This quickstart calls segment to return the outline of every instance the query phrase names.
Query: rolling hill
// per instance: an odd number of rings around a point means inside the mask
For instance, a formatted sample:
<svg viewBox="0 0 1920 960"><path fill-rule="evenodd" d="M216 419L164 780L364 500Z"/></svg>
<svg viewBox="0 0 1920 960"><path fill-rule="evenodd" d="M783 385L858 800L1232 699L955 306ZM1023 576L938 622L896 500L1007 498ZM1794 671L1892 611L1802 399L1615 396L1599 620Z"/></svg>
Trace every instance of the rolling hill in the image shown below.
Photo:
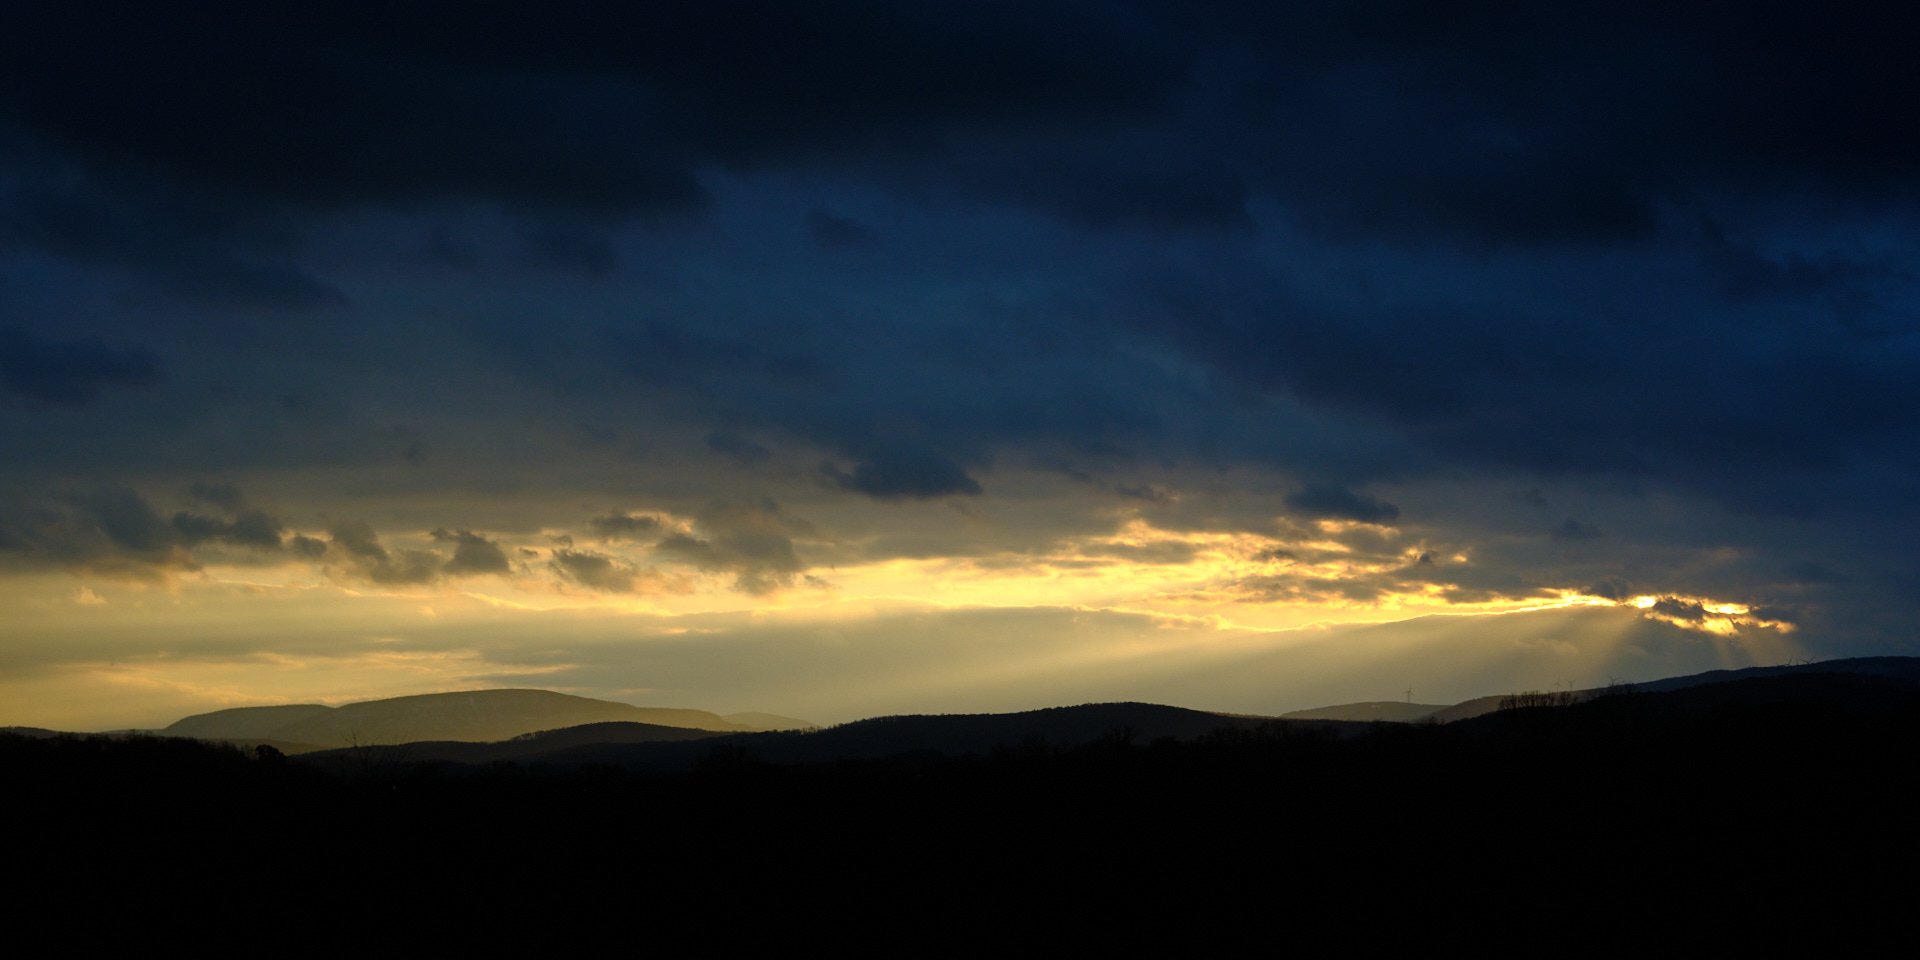
<svg viewBox="0 0 1920 960"><path fill-rule="evenodd" d="M1106 738L1142 745L1165 738L1189 741L1221 729L1252 729L1274 721L1267 718L1230 716L1176 707L1138 703L1114 703L1055 708L1006 714L893 716L864 720L812 732L774 731L669 738L637 733L629 740L602 739L595 731L558 730L516 743L479 745L406 744L406 758L465 764L486 763L498 759L563 768L602 765L649 770L686 770L712 755L716 745L725 744L752 761L783 765L892 758L905 755L958 756L1039 743L1052 747L1074 747ZM1299 720L1300 725L1348 735L1363 732L1367 724ZM311 762L334 763L350 760L350 750L333 750L306 756Z"/></svg>
<svg viewBox="0 0 1920 960"><path fill-rule="evenodd" d="M162 730L163 735L191 737L203 739L243 739L270 738L278 729L331 713L333 708L317 704L288 705L233 708L183 718Z"/></svg>
<svg viewBox="0 0 1920 960"><path fill-rule="evenodd" d="M506 761L565 769L597 764L652 770L688 769L709 758L723 743L735 758L784 765L915 756L959 756L1038 744L1065 749L1105 739L1143 744L1162 739L1191 741L1217 730L1253 730L1276 722L1350 738L1376 724L1427 721L1448 724L1498 713L1503 696L1481 697L1451 705L1374 701L1295 711L1278 718L1230 715L1145 703L1090 704L1005 714L913 715L874 718L823 729L794 718L748 712L722 717L705 711L638 707L538 690L491 690L386 699L332 708L318 705L242 708L184 718L162 733L250 745L264 741L290 754L302 750L316 763L342 762L367 745L403 746L396 757L471 767ZM1800 691L1855 688L1829 677L1868 677L1903 690L1920 680L1920 658L1884 657L1709 672L1642 683L1629 688L1637 693L1664 696L1697 688L1714 690L1708 700L1753 681L1781 681L1765 688ZM1581 691L1590 703L1606 691Z"/></svg>
<svg viewBox="0 0 1920 960"><path fill-rule="evenodd" d="M1285 719L1317 720L1409 722L1422 719L1448 706L1437 704L1422 704L1398 701L1369 701L1289 712L1280 716Z"/></svg>
<svg viewBox="0 0 1920 960"><path fill-rule="evenodd" d="M1744 680L1808 674L1847 674L1880 676L1920 683L1920 657L1873 657L1841 659L1809 663L1712 671L1633 684L1632 689L1644 693L1671 692L1698 686ZM1496 712L1505 695L1493 695L1443 706L1378 702L1351 703L1291 712L1282 716L1291 719L1376 720L1394 722L1416 722L1424 720L1447 724ZM1607 692L1599 687L1574 692L1588 698Z"/></svg>
<svg viewBox="0 0 1920 960"><path fill-rule="evenodd" d="M274 740L334 747L354 742L390 744L423 741L495 742L537 732L597 723L622 722L714 732L738 732L756 729L700 710L640 707L540 690L510 689L420 695L355 703L335 708L312 704L228 709L184 718L161 731L163 735L228 740Z"/></svg>
<svg viewBox="0 0 1920 960"><path fill-rule="evenodd" d="M738 735L725 732L624 721L610 721L579 725L524 735L503 741L487 742L453 741L418 741L390 746L392 758L412 762L482 765L502 761L529 763L544 762L549 756L579 747L643 743L669 743ZM332 760L352 760L356 748L337 748L307 753L308 759L326 763Z"/></svg>
<svg viewBox="0 0 1920 960"><path fill-rule="evenodd" d="M725 715L724 720L760 731L796 730L817 729L822 725L809 721L762 712L749 712Z"/></svg>

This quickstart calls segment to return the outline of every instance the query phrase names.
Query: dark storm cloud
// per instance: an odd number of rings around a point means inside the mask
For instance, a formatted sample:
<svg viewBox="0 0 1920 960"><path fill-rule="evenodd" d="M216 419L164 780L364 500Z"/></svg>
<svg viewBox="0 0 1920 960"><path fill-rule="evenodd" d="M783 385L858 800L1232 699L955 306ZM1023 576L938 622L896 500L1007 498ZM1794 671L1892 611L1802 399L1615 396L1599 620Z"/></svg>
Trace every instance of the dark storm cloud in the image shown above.
<svg viewBox="0 0 1920 960"><path fill-rule="evenodd" d="M236 511L246 507L246 498L237 486L229 482L217 483L208 483L204 481L198 481L193 484L189 492L196 500L215 505L229 511Z"/></svg>
<svg viewBox="0 0 1920 960"><path fill-rule="evenodd" d="M467 199L499 204L535 263L590 279L622 270L611 224L697 206L712 171L811 171L920 195L954 189L1098 228L1250 227L1249 201L1270 200L1318 239L1382 239L1448 255L1660 240L1691 263L1648 262L1562 283L1618 288L1602 297L1543 284L1516 302L1477 302L1476 291L1396 289L1406 263L1343 263L1369 295L1338 297L1275 280L1271 263L1231 256L1191 270L1158 255L1111 304L1091 296L943 343L887 335L867 344L863 370L838 370L827 326L770 318L730 332L695 315L610 324L597 348L654 389L735 402L740 429L778 429L830 447L854 462L829 474L840 487L888 500L975 493L980 485L960 464L990 463L996 447L1033 440L1207 448L1207 456L1247 456L1207 433L1153 436L1169 396L1096 396L1105 368L1018 386L1054 402L950 414L969 366L993 373L1004 341L1031 343L1036 367L1139 332L1256 389L1380 423L1435 455L1544 472L1622 472L1682 483L1747 509L1808 512L1822 500L1799 474L1846 463L1852 444L1883 443L1916 404L1907 269L1866 254L1777 248L1752 199L1792 194L1815 219L1902 201L1920 165L1920 138L1887 123L1920 93L1920 71L1897 42L1918 14L1865 5L1343 3L1187 5L1095 4L841 5L825 11L777 4L290 5L233 14L109 4L17 6L0 23L0 104L20 177L5 217L15 238L66 257L133 264L170 284L256 291L258 303L341 302L298 263L301 213ZM731 390L750 373L799 385L893 363L890 352L921 351L951 367L835 404ZM855 214L810 204L794 213L831 244L867 231ZM867 422L898 410L914 421L923 450L884 450ZM108 379L7 380L13 393L83 398ZM1486 291L1503 279L1469 263Z"/></svg>
<svg viewBox="0 0 1920 960"><path fill-rule="evenodd" d="M1708 613L1704 606L1698 602L1669 597L1660 597L1651 608L1654 613L1679 620L1697 621L1705 619Z"/></svg>
<svg viewBox="0 0 1920 960"><path fill-rule="evenodd" d="M123 567L135 575L156 573L155 567L178 566L187 558L170 548L170 534L163 522L135 495L131 503L112 492L91 494L80 504L71 497L62 502L13 495L0 501L0 557L29 568L42 565L78 569L92 567ZM103 521L113 516L119 538L108 532Z"/></svg>
<svg viewBox="0 0 1920 960"><path fill-rule="evenodd" d="M854 220L816 209L809 212L806 221L808 231L817 244L823 247L834 248L869 243L873 240L871 234Z"/></svg>
<svg viewBox="0 0 1920 960"><path fill-rule="evenodd" d="M283 205L273 201L247 200L176 184L148 175L123 175L88 167L26 143L0 119L0 249L15 246L38 249L57 256L121 268L170 293L204 303L283 307L312 307L344 304L346 298L335 288L291 260L298 231Z"/></svg>
<svg viewBox="0 0 1920 960"><path fill-rule="evenodd" d="M750 594L765 594L790 586L807 567L794 550L793 537L817 537L820 533L808 521L784 512L777 503L767 500L757 503L717 502L703 509L697 517L695 533L673 533L663 538L653 547L658 554L704 570L735 574L735 588Z"/></svg>
<svg viewBox="0 0 1920 960"><path fill-rule="evenodd" d="M1920 465L1920 362L1914 219L1920 62L1907 51L1919 14L1892 5L1683 3L763 4L328 3L162 10L143 4L13 4L0 13L0 345L0 444L37 489L176 489L193 477L404 461L406 490L516 489L532 448L564 443L551 477L610 476L605 464L701 439L743 481L816 485L893 504L1019 491L1021 465L1040 463L1166 528L1268 529L1278 492L1330 477L1286 499L1289 550L1315 516L1400 526L1481 523L1421 496L1426 481L1467 476L1526 491L1509 534L1562 556L1630 548L1635 530L1580 498L1682 495L1686 515L1659 533L1688 550L1740 540L1712 509L1856 524L1807 551L1867 578L1848 589L1911 597L1909 478ZM190 545L266 545L235 499L172 514L89 493L6 513L9 551L172 565ZM809 533L718 512L658 548L760 593L803 581ZM349 576L416 584L451 573L444 552L390 550L366 525L280 542ZM1438 552L1352 586L1352 598L1430 583L1467 597L1516 588ZM639 590L642 573L567 544L551 568L580 587ZM1241 514L1210 513L1209 500L1246 480ZM1570 549L1569 512L1609 534ZM1638 582L1672 590L1662 570L1622 567ZM644 502L629 485L586 502Z"/></svg>
<svg viewBox="0 0 1920 960"><path fill-rule="evenodd" d="M1138 484L1118 483L1113 488L1115 493L1126 498L1161 504L1173 502L1175 498L1166 490L1153 484Z"/></svg>
<svg viewBox="0 0 1920 960"><path fill-rule="evenodd" d="M606 515L592 518L588 525L603 538L634 540L658 533L661 526L659 518L650 515L613 511Z"/></svg>
<svg viewBox="0 0 1920 960"><path fill-rule="evenodd" d="M504 552L497 543L469 530L457 530L435 529L431 535L435 542L454 544L454 555L440 569L446 576L463 576L483 574L504 574L510 572L510 565Z"/></svg>
<svg viewBox="0 0 1920 960"><path fill-rule="evenodd" d="M882 446L848 472L831 463L822 464L821 471L841 488L881 500L926 499L954 495L980 495L982 487L960 466L936 451L911 443L895 443Z"/></svg>
<svg viewBox="0 0 1920 960"><path fill-rule="evenodd" d="M60 499L77 508L82 515L104 533L112 545L135 555L154 556L167 550L178 541L174 530L140 495L130 490L103 489L69 494Z"/></svg>
<svg viewBox="0 0 1920 960"><path fill-rule="evenodd" d="M638 581L638 571L630 565L612 557L587 551L569 549L563 547L553 551L550 567L566 580L590 589L621 593L635 592Z"/></svg>
<svg viewBox="0 0 1920 960"><path fill-rule="evenodd" d="M94 339L63 340L41 339L13 326L0 327L0 386L15 397L51 404L84 404L98 397L103 387L146 385L158 380L158 365L151 351L142 347L114 348Z"/></svg>
<svg viewBox="0 0 1920 960"><path fill-rule="evenodd" d="M710 449L734 459L743 466L751 466L768 459L773 455L766 447L751 439L733 431L722 428L711 431L706 438L707 445Z"/></svg>
<svg viewBox="0 0 1920 960"><path fill-rule="evenodd" d="M447 578L511 573L511 564L499 543L468 529L434 529L429 535L435 542L453 546L451 558L435 550L388 548L370 523L351 519L332 523L327 541L296 535L291 542L292 553L306 561L330 559L338 563L337 571L385 585L423 585Z"/></svg>
<svg viewBox="0 0 1920 960"><path fill-rule="evenodd" d="M1729 303L1711 278L1687 269L1683 236L1625 263L1600 257L1577 273L1550 262L1495 268L1467 287L1421 277L1435 266L1401 255L1356 268L1396 287L1387 303L1378 291L1312 291L1290 287L1262 271L1143 271L1138 328L1244 383L1384 424L1446 458L1519 467L1542 474L1616 473L1678 483L1746 510L1807 513L1824 498L1807 480L1838 471L1861 448L1890 453L1912 426L1920 401L1911 283L1888 279L1846 293L1846 304L1773 298L1758 308Z"/></svg>
<svg viewBox="0 0 1920 960"><path fill-rule="evenodd" d="M286 527L278 517L259 509L245 506L245 497L229 483L200 490L221 499L233 515L233 520L178 510L168 519L142 495L133 489L106 487L77 490L50 497L15 496L0 499L0 552L31 565L48 565L142 579L153 579L169 569L192 570L201 566L193 551L208 545L246 548L247 562L279 562L284 555ZM295 556L309 558L301 543L308 538L295 537Z"/></svg>
<svg viewBox="0 0 1920 960"><path fill-rule="evenodd" d="M435 551L406 549L390 550L382 544L374 528L366 521L340 521L329 526L330 548L327 552L338 555L356 573L376 583L391 585L418 585L434 581L441 572L443 557Z"/></svg>
<svg viewBox="0 0 1920 960"><path fill-rule="evenodd" d="M612 272L616 264L616 255L608 236L590 224L565 221L551 221L542 223L522 225L521 236L534 263L552 269L576 273L591 278L601 278Z"/></svg>
<svg viewBox="0 0 1920 960"><path fill-rule="evenodd" d="M653 385L697 385L702 378L718 373L726 375L751 374L782 380L807 380L818 373L815 360L802 354L757 342L753 338L714 332L689 324L684 325L654 320L603 331L605 349L637 379Z"/></svg>
<svg viewBox="0 0 1920 960"><path fill-rule="evenodd" d="M1285 502L1296 511L1309 516L1358 521L1373 524L1390 523L1400 517L1400 511L1397 506L1369 495L1357 493L1343 486L1332 484L1315 484L1287 497Z"/></svg>
<svg viewBox="0 0 1920 960"><path fill-rule="evenodd" d="M1597 527L1568 518L1551 532L1551 539L1557 542L1575 542L1595 539L1604 535Z"/></svg>
<svg viewBox="0 0 1920 960"><path fill-rule="evenodd" d="M1586 588L1584 592L1589 595L1619 602L1631 599L1636 595L1634 584L1620 577L1614 576L1604 579Z"/></svg>
<svg viewBox="0 0 1920 960"><path fill-rule="evenodd" d="M183 543L190 546L209 541L273 551L281 549L284 526L277 518L258 510L242 510L232 522L182 511L175 514L170 523Z"/></svg>
<svg viewBox="0 0 1920 960"><path fill-rule="evenodd" d="M1246 198L1270 193L1330 229L1467 235L1500 243L1647 236L1663 203L1685 203L1699 186L1805 184L1865 197L1912 182L1920 137L1887 122L1920 102L1920 74L1906 48L1920 14L1888 4L1418 3L1408 1L1192 5L1157 2L795 5L753 2L480 4L437 2L157 10L134 2L15 5L0 22L0 111L34 139L103 167L147 170L212 188L327 205L464 197L603 212L681 211L701 202L700 169L885 158L894 176L929 178L1094 225L1244 225Z"/></svg>
<svg viewBox="0 0 1920 960"><path fill-rule="evenodd" d="M241 509L232 521L181 511L167 519L136 491L119 487L74 491L50 498L15 497L0 503L0 550L21 561L146 579L168 569L196 570L199 565L190 550L207 543L243 547L271 556L283 549L284 526L278 518L257 509Z"/></svg>
<svg viewBox="0 0 1920 960"><path fill-rule="evenodd" d="M1067 6L1036 11L1015 4L909 7L865 3L824 8L733 2L632 6L591 1L544 5L425 3L392 5L298 5L250 10L155 11L134 3L12 9L0 24L0 107L15 124L56 147L110 165L134 165L189 182L318 204L387 203L438 197L496 198L518 204L639 213L684 210L701 202L697 165L751 163L873 146L920 154L935 148L948 126L995 127L1053 118L1138 112L1180 77L1181 61L1129 34L1126 12Z"/></svg>

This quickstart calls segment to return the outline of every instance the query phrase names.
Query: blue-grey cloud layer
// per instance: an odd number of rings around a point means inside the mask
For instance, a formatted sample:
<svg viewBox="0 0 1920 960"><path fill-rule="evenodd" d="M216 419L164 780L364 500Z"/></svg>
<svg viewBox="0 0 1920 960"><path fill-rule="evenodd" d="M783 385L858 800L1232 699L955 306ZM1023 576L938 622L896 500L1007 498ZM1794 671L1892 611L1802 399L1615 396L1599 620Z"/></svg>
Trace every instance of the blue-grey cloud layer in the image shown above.
<svg viewBox="0 0 1920 960"><path fill-rule="evenodd" d="M301 4L164 10L141 4L17 5L0 16L0 430L8 445L13 531L109 515L145 478L410 463L431 489L529 470L520 449L565 436L571 457L642 456L663 429L686 431L721 464L892 508L993 496L996 468L1045 468L1179 520L1149 480L1232 467L1271 477L1272 513L1367 522L1482 523L1477 517L1422 515L1368 488L1489 476L1520 490L1561 482L1817 528L1820 555L1780 559L1841 578L1784 576L1794 590L1843 590L1882 623L1907 614L1920 361L1913 282L1920 70L1908 49L1920 15L1882 4L1360 3L1247 4L705 4ZM148 554L194 542L265 541L238 516L90 540ZM1558 549L1605 552L1628 540L1616 520L1558 512L1536 525ZM1787 526L1717 531L1695 517L1661 535L1774 557ZM342 526L331 540L394 579L439 575ZM500 569L482 534L451 524L442 542L460 571ZM729 567L757 590L800 574L798 560L758 553ZM576 550L566 577L625 577Z"/></svg>

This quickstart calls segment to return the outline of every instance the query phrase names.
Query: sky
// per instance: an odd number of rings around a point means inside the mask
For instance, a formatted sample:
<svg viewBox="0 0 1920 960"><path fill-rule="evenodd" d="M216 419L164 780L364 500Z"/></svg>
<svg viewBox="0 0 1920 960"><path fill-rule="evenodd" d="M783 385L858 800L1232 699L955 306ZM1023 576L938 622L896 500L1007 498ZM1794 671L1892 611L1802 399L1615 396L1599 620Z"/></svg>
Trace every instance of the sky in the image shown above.
<svg viewBox="0 0 1920 960"><path fill-rule="evenodd" d="M1846 2L759 3L421 2L160 5L75 2L0 10L0 723L74 729L154 727L205 709L530 686L645 705L774 712L830 723L889 713L997 711L1129 699L1261 715L1359 699L1444 703L1514 690L1596 686L1724 667L1916 652L1915 466L1920 457L1920 126L1920 10Z"/></svg>

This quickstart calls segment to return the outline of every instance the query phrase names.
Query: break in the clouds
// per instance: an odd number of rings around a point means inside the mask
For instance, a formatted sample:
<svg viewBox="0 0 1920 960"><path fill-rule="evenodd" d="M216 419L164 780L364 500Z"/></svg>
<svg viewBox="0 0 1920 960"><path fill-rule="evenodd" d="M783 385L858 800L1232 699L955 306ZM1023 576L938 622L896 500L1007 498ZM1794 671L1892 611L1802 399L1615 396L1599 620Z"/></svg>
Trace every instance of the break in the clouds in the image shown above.
<svg viewBox="0 0 1920 960"><path fill-rule="evenodd" d="M1920 141L1903 122L1920 96L1919 15L1880 4L1323 3L625 4L331 3L195 11L116 3L17 5L0 14L0 568L18 582L336 590L343 623L366 596L489 596L503 618L579 603L685 616L898 598L934 604L1144 610L1259 628L1593 601L1680 631L1747 639L1750 656L1789 633L1810 652L1896 652L1909 644L1920 570L1910 557L1920 360L1915 283Z"/></svg>

